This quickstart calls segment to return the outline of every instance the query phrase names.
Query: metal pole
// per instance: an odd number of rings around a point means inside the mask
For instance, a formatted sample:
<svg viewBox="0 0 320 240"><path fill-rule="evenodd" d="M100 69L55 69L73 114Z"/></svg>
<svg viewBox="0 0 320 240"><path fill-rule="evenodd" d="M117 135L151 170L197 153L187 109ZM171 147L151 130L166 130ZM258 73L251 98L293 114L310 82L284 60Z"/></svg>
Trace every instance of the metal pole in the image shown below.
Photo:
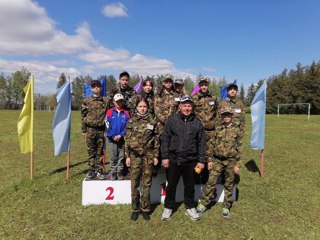
<svg viewBox="0 0 320 240"><path fill-rule="evenodd" d="M279 103L278 106L278 111L277 109L278 116L278 120L279 118Z"/></svg>
<svg viewBox="0 0 320 240"><path fill-rule="evenodd" d="M308 107L308 121L310 121L310 109L311 107L309 102Z"/></svg>

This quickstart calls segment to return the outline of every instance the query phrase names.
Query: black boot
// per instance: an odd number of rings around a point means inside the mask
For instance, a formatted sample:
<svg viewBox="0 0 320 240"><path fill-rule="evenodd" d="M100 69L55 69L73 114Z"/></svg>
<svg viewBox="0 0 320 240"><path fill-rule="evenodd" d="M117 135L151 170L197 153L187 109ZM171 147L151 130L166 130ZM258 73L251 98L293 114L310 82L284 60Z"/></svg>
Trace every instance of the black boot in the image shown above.
<svg viewBox="0 0 320 240"><path fill-rule="evenodd" d="M142 212L142 217L143 215L144 220L149 221L150 220L150 216L148 212Z"/></svg>
<svg viewBox="0 0 320 240"><path fill-rule="evenodd" d="M136 221L138 218L139 212L134 212L136 211L132 212L131 216L131 220L134 221Z"/></svg>

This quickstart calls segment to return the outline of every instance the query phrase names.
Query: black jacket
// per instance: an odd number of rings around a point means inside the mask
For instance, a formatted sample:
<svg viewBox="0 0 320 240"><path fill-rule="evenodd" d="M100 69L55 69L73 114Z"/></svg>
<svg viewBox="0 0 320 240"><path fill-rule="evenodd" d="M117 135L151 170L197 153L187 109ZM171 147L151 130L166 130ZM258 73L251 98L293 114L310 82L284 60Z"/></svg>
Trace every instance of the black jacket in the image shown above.
<svg viewBox="0 0 320 240"><path fill-rule="evenodd" d="M166 122L164 131L162 136L161 151L161 159L168 159L172 162L178 164L182 164L188 162L197 162L206 163L206 143L204 129L202 123L193 114L187 118L184 118L180 113L176 113L170 117Z"/></svg>

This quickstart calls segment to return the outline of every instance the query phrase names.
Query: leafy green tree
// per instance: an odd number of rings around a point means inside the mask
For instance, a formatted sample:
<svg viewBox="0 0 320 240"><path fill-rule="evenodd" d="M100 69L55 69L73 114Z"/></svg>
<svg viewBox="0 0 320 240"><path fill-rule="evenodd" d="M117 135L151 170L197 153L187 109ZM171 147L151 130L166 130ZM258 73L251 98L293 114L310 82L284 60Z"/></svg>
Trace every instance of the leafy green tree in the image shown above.
<svg viewBox="0 0 320 240"><path fill-rule="evenodd" d="M66 81L66 77L64 73L62 73L59 78L57 84L57 88L56 86L57 90L59 88L63 85L64 85Z"/></svg>
<svg viewBox="0 0 320 240"><path fill-rule="evenodd" d="M245 103L245 96L243 83L242 83L240 88L239 95L240 100L244 103Z"/></svg>
<svg viewBox="0 0 320 240"><path fill-rule="evenodd" d="M23 104L24 94L25 96L23 89L27 84L31 74L26 68L22 67L22 69L17 71L12 74L12 80L11 85L9 84L10 88L11 86L11 92L13 107L15 109L21 108Z"/></svg>
<svg viewBox="0 0 320 240"><path fill-rule="evenodd" d="M117 81L113 75L111 73L108 77L107 81L106 85L107 83L107 92L111 90L117 85Z"/></svg>
<svg viewBox="0 0 320 240"><path fill-rule="evenodd" d="M72 82L72 109L75 110L80 110L81 108L82 103L84 98L84 92L83 88L85 83L85 78L81 76L80 77L76 77ZM89 79L87 78L86 78L87 80Z"/></svg>
<svg viewBox="0 0 320 240"><path fill-rule="evenodd" d="M184 81L184 84L185 94L190 95L191 95L191 94L193 90L195 85L191 78L190 77L189 75Z"/></svg>

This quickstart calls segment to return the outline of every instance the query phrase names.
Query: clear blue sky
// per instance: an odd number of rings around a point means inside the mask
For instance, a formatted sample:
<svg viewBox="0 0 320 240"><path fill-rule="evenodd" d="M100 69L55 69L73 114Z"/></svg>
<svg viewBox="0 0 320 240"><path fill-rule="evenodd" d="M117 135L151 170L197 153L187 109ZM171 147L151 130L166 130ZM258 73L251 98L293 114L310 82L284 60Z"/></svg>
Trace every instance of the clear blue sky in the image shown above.
<svg viewBox="0 0 320 240"><path fill-rule="evenodd" d="M119 73L124 70L142 75L171 73L176 77L191 76L193 80L199 74L219 79L225 77L229 83L235 79L246 87L250 84L280 73L284 68L293 69L298 62L304 66L320 60L320 49L319 44L320 0L271 0L267 1L251 0L231 0L227 1L209 0L197 1L193 0L185 1L164 0L160 1L142 0L108 1L104 0L0 0L0 72L11 73L24 66L35 75L36 80L35 87L37 92L50 93L55 91L56 82L62 72L71 77L89 74L94 78L101 74L113 74L117 77Z"/></svg>

